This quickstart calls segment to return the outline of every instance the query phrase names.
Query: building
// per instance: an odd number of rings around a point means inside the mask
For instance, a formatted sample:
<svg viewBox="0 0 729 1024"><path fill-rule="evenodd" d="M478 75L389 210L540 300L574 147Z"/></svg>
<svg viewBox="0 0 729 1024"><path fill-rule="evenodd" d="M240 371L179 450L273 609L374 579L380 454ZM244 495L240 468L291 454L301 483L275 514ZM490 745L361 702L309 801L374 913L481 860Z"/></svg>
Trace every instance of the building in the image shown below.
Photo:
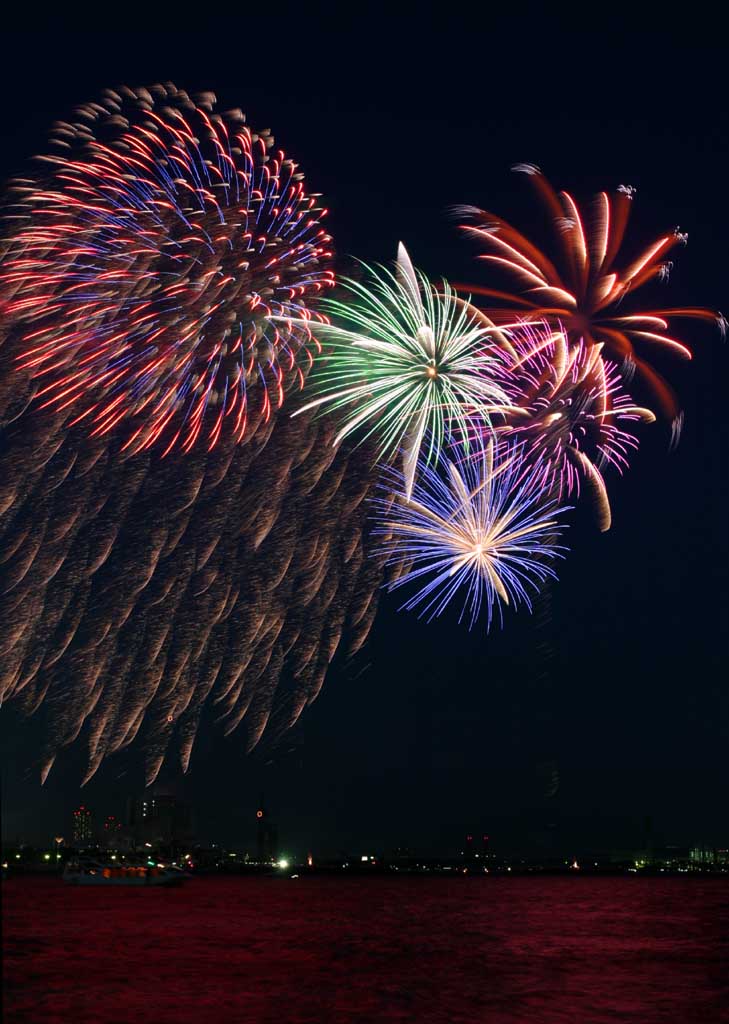
<svg viewBox="0 0 729 1024"><path fill-rule="evenodd" d="M91 810L84 805L82 805L73 812L72 823L72 841L74 847L81 849L92 844L93 840L93 827L92 814Z"/></svg>
<svg viewBox="0 0 729 1024"><path fill-rule="evenodd" d="M103 824L102 837L103 841L106 846L111 849L116 848L121 837L122 823L113 815L108 815Z"/></svg>
<svg viewBox="0 0 729 1024"><path fill-rule="evenodd" d="M142 846L148 844L155 846L171 846L175 844L189 844L193 838L193 828L191 808L188 804L171 794L159 792L144 795L142 798L130 800L128 806L128 823L127 834L132 846Z"/></svg>
<svg viewBox="0 0 729 1024"><path fill-rule="evenodd" d="M482 863L491 857L490 843L490 839L489 835L481 833L477 838L474 833L470 833L465 836L465 841L461 849L460 854L465 864L475 865L478 863Z"/></svg>
<svg viewBox="0 0 729 1024"><path fill-rule="evenodd" d="M270 819L264 803L262 794L256 813L257 829L257 863L272 863L278 859L278 831L276 826Z"/></svg>
<svg viewBox="0 0 729 1024"><path fill-rule="evenodd" d="M463 859L467 862L474 860L474 836L470 833L466 835L464 844L460 852Z"/></svg>

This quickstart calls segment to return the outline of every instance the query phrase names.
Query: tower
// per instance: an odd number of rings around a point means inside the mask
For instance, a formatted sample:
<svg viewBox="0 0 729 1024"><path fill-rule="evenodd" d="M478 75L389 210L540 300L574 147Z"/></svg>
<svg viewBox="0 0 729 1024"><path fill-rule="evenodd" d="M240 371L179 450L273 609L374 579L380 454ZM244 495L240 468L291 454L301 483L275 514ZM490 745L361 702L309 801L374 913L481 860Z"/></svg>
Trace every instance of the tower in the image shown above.
<svg viewBox="0 0 729 1024"><path fill-rule="evenodd" d="M261 795L256 812L257 830L257 863L270 863L276 860L278 855L278 834L276 826L269 818L264 802L263 793Z"/></svg>

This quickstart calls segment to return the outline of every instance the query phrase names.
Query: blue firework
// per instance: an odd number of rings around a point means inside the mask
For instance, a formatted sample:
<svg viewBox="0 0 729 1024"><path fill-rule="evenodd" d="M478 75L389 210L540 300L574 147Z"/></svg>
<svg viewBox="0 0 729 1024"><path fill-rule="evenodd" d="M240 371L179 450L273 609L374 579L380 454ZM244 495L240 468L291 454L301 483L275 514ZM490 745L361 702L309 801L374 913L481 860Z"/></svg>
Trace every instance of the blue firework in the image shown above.
<svg viewBox="0 0 729 1024"><path fill-rule="evenodd" d="M531 610L531 595L556 574L553 564L564 549L557 542L564 527L559 518L564 511L553 490L545 490L543 466L524 459L523 446L514 444L496 446L490 441L477 458L455 461L446 449L435 464L422 467L409 501L400 476L395 482L395 497L382 495L375 500L378 522L375 528L388 563L398 569L389 589L417 588L401 607L416 610L429 621L442 613L454 599L462 602L459 620L468 619L470 629L484 610L488 629L496 615L502 623L504 606L524 604Z"/></svg>

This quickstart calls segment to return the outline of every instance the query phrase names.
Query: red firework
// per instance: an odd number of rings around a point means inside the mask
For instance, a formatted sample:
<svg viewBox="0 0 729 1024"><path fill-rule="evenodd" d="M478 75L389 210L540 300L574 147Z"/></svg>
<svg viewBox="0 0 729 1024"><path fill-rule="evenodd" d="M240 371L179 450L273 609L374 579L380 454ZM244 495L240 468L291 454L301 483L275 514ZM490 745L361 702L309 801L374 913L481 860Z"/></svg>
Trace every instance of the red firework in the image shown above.
<svg viewBox="0 0 729 1024"><path fill-rule="evenodd" d="M595 197L590 214L586 218L569 192L556 192L535 165L519 164L513 169L527 174L535 186L554 225L556 242L554 260L504 219L474 207L458 207L456 213L467 216L473 223L460 226L488 250L481 258L504 271L521 287L517 292L502 291L476 285L465 285L471 292L497 300L502 306L484 310L497 324L513 320L516 315L527 321L545 322L557 330L565 330L571 344L583 342L588 346L602 345L618 359L632 365L641 373L667 414L674 420L679 412L671 390L661 376L636 354L635 345L654 344L690 359L692 353L685 344L668 334L670 317L715 321L724 332L726 322L721 314L699 307L649 309L631 312L621 309L625 297L653 278L667 278L672 265L665 258L676 245L685 243L688 237L677 229L658 238L625 267L615 267L626 232L634 189L622 184L612 196L602 191Z"/></svg>
<svg viewBox="0 0 729 1024"><path fill-rule="evenodd" d="M308 329L271 323L270 314L306 321L313 317L308 301L333 283L328 236L321 227L318 196L307 194L297 165L276 148L269 130L252 133L239 109L216 114L212 93L192 98L171 84L147 89L107 91L100 102L79 107L70 123L57 123L53 133L54 155L41 157L43 173L15 183L10 219L12 232L0 277L0 297L5 337L17 367L36 379L36 406L66 413L69 425L83 422L91 436L103 436L122 425L123 449L191 450L198 441L213 449L224 431L241 441L253 403L265 418L283 402L286 389L302 384L314 344Z"/></svg>

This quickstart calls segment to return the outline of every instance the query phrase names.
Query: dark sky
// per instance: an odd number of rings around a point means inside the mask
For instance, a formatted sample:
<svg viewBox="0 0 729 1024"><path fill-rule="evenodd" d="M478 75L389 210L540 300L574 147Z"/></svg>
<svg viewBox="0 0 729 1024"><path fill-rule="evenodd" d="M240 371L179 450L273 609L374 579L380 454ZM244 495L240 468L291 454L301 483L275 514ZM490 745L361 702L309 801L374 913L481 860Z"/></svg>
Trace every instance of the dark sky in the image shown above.
<svg viewBox="0 0 729 1024"><path fill-rule="evenodd" d="M727 731L729 720L727 657L727 347L709 326L688 324L681 333L695 351L694 363L662 362L686 408L686 425L679 451L669 454L666 424L644 430L642 449L625 479L612 479L613 530L600 536L583 508L575 516L560 582L538 616L508 616L503 634L470 633L447 617L430 627L398 610L395 598L385 598L367 648L353 665L335 665L316 704L281 746L246 759L236 742L212 734L203 739L181 790L195 805L201 836L225 842L251 842L255 804L261 789L291 851L410 847L452 850L465 830L487 831L504 842L542 842L547 822L561 843L639 843L647 814L664 841L729 843ZM49 123L105 86L171 79L189 90L214 89L223 107L241 105L253 124L272 127L278 141L303 164L311 187L326 194L338 253L388 261L403 238L417 264L431 274L473 279L478 272L444 212L451 203L483 205L538 231L529 189L509 168L517 161L537 162L555 184L583 197L623 182L637 187L631 239L637 244L676 224L689 233L689 246L679 250L668 293L657 285L658 302L704 304L727 311L728 127L722 31L699 13L688 23L619 6L579 16L520 5L514 16L470 13L453 5L344 17L258 6L261 15L190 16L170 6L169 22L150 27L139 7L119 9L119 22L50 23L7 34L3 46L2 172L9 175L42 146ZM34 756L32 724L22 725L9 708L2 711L4 836L42 840L65 828L78 793L79 759L69 754L42 790L27 768ZM99 814L121 813L135 767L112 757L80 797ZM555 796L546 796L552 778L560 782Z"/></svg>

